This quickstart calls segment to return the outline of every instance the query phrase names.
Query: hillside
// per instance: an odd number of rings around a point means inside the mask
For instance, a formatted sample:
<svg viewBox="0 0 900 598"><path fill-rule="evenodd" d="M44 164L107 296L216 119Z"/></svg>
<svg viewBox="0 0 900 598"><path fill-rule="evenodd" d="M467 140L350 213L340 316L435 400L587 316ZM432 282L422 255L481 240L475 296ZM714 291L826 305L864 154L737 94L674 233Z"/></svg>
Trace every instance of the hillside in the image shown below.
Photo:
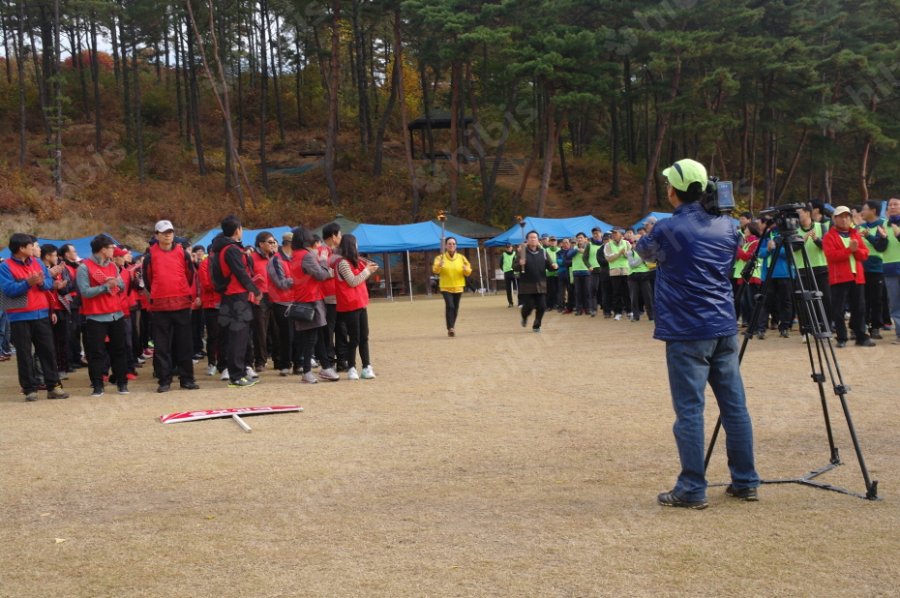
<svg viewBox="0 0 900 598"><path fill-rule="evenodd" d="M376 178L366 169L370 161L340 148L355 147L356 131L346 131L341 134L335 174L342 203L335 208L330 202L318 156L302 157L300 151L317 144L324 133L316 130L288 132L285 144L275 144L268 150L270 193L263 193L260 180L257 143L245 143L242 158L254 184L255 206L247 198L247 209L241 212L238 200L224 188L224 153L221 147L206 150L207 175L198 175L195 154L174 132L162 128L151 131L147 155L148 177L142 185L135 174L134 156L129 156L120 142L121 128L112 122L104 128L102 151L95 151L93 125L82 123L67 126L63 131L64 192L62 201L54 200L52 176L43 141L37 134L28 139L28 164L24 170L7 161L0 165L0 239L6 240L12 231L27 231L46 238L72 238L107 231L122 242L142 247L156 219L170 218L181 232L191 236L210 229L227 213L239 213L249 228L287 223L317 226L339 213L355 220L376 223L398 223L412 220L412 202L403 155L402 140L386 139L384 175ZM638 218L640 179L624 171L621 198L609 198L610 169L601 159L567 159L573 191L563 191L563 178L557 159L545 213L550 217L591 213L614 224L627 225ZM514 214L532 214L539 181L539 167L532 170L522 202L513 206L511 197L520 184L527 156L512 150L504 160L491 224L504 228L513 222ZM478 164L465 164L460 175L460 216L482 221ZM448 208L446 184L429 186L423 194L419 220L431 218L437 210ZM18 136L8 135L2 139L8 157L16 154ZM417 166L427 171L428 161L416 161Z"/></svg>

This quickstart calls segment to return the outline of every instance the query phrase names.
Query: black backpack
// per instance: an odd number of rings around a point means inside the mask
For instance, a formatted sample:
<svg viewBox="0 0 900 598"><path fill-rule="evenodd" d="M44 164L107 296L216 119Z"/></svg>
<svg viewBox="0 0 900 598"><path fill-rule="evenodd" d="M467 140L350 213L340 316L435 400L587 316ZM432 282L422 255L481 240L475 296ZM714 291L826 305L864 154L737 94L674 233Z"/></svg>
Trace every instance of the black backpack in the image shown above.
<svg viewBox="0 0 900 598"><path fill-rule="evenodd" d="M229 248L228 244L217 252L211 253L208 259L210 259L210 274L213 285L216 291L223 295L231 281L231 275L226 277L223 272L222 263L221 259L224 259L224 252Z"/></svg>

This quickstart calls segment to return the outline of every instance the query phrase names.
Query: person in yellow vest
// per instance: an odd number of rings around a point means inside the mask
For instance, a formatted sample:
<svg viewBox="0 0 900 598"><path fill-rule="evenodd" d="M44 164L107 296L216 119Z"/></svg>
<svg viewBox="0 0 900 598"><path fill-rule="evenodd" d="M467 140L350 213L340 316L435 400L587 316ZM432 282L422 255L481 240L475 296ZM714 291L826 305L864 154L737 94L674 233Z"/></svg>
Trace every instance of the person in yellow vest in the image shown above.
<svg viewBox="0 0 900 598"><path fill-rule="evenodd" d="M900 345L900 198L891 198L888 203L887 220L884 230L888 243L887 247L883 253L885 285L887 292L890 314L894 324L895 338L891 345Z"/></svg>
<svg viewBox="0 0 900 598"><path fill-rule="evenodd" d="M509 309L514 307L512 294L516 281L516 274L514 270L514 266L516 259L516 251L512 243L507 243L504 251L501 255L501 269L503 273L507 300Z"/></svg>
<svg viewBox="0 0 900 598"><path fill-rule="evenodd" d="M636 322L640 321L641 307L646 311L649 320L653 321L653 292L650 281L650 274L649 267L640 255L631 246L627 253L630 272L628 279L628 287L630 296L631 312L631 321ZM642 229L634 240L635 246L643 235ZM643 299L643 305L640 304Z"/></svg>
<svg viewBox="0 0 900 598"><path fill-rule="evenodd" d="M445 317L448 336L455 337L455 325L457 318L461 299L466 283L466 277L472 273L471 265L465 257L457 252L457 240L453 237L448 237L445 242L445 252L434 259L432 269L433 273L439 275L439 287L445 303Z"/></svg>
<svg viewBox="0 0 900 598"><path fill-rule="evenodd" d="M604 246L604 255L609 264L611 289L612 293L611 302L611 308L616 320L621 320L625 302L625 296L629 271L628 260L628 253L631 248L630 244L623 239L623 229L613 229L612 238Z"/></svg>
<svg viewBox="0 0 900 598"><path fill-rule="evenodd" d="M832 311L830 286L828 276L828 265L822 246L824 237L829 229L829 223L813 220L813 206L808 203L798 210L799 222L799 233L804 242L804 247L809 258L810 268L806 268L799 251L794 251L794 258L799 275L803 277L804 286L808 289L812 288L813 279L821 294L825 312L830 319Z"/></svg>

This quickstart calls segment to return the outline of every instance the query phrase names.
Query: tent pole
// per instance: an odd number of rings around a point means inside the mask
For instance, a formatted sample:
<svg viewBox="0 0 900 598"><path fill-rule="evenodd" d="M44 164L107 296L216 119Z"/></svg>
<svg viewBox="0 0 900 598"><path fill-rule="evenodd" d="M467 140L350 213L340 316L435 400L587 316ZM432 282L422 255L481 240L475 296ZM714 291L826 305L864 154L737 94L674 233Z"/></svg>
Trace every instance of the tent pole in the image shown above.
<svg viewBox="0 0 900 598"><path fill-rule="evenodd" d="M486 276L486 280L488 288L488 292L496 293L496 283L493 278L493 270L491 261L487 252L487 247L483 245L484 261L487 271ZM492 290L490 287L493 280L494 287Z"/></svg>
<svg viewBox="0 0 900 598"><path fill-rule="evenodd" d="M485 281L480 250L480 248L476 246L476 253L478 260L479 269L480 289L480 293L483 298L485 294L484 285Z"/></svg>
<svg viewBox="0 0 900 598"><path fill-rule="evenodd" d="M408 251L406 252L407 262L407 269L408 273L409 289L410 301L413 302L413 286L411 269L410 260L410 252Z"/></svg>
<svg viewBox="0 0 900 598"><path fill-rule="evenodd" d="M391 271L390 262L390 257L388 253L383 253L382 255L385 266L386 278L386 299L393 302L392 285Z"/></svg>

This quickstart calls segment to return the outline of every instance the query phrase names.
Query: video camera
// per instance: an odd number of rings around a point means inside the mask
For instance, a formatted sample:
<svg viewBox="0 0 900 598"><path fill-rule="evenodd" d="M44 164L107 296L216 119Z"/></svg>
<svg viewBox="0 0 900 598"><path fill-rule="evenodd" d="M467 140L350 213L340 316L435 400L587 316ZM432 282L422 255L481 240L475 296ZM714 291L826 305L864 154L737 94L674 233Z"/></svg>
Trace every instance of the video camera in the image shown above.
<svg viewBox="0 0 900 598"><path fill-rule="evenodd" d="M775 224L781 234L787 236L795 233L800 226L798 210L805 207L803 203L792 203L772 207L761 211L758 215L771 219Z"/></svg>
<svg viewBox="0 0 900 598"><path fill-rule="evenodd" d="M735 204L733 192L733 185L731 181L720 181L715 177L710 177L705 190L700 199L700 204L706 212L714 216L725 215L731 215L735 208Z"/></svg>

